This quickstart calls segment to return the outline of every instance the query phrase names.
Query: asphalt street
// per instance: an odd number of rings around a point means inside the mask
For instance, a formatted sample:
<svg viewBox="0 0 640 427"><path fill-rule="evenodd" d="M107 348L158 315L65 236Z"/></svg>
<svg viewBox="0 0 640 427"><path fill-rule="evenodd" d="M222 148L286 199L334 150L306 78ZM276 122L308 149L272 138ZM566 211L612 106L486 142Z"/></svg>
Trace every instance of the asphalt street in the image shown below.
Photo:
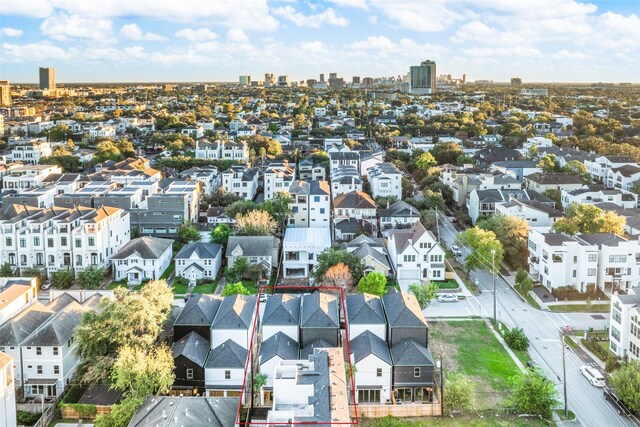
<svg viewBox="0 0 640 427"><path fill-rule="evenodd" d="M531 343L529 351L532 358L555 383L561 400L563 401L561 332L568 326L574 329L586 329L590 327L601 329L608 325L608 317L598 319L589 314L577 313L564 314L538 310L523 302L507 282L498 277L496 281L496 311L497 319L509 327L517 326L523 329ZM602 390L593 386L581 375L579 368L585 363L568 348L566 354L568 405L583 425L596 427L611 426L634 426L634 422L628 418L620 416L608 402L604 400ZM478 296L454 303L434 303L425 310L426 317L445 317L482 315L484 317L493 317L493 291L492 275L486 270L471 272L472 279L477 279L481 292ZM457 231L446 215L439 215L440 227L440 238L447 247L454 245ZM464 259L469 253L466 248L462 248Z"/></svg>

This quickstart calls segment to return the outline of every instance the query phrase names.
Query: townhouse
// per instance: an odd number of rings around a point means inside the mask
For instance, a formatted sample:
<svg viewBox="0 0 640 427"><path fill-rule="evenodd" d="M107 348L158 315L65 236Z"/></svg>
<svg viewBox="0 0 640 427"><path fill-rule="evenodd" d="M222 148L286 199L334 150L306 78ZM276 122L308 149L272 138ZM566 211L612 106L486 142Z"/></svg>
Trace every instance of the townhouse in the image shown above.
<svg viewBox="0 0 640 427"><path fill-rule="evenodd" d="M609 328L609 349L620 358L625 358L629 360L640 360L640 296L633 289L626 293L613 293L611 296L611 306Z"/></svg>
<svg viewBox="0 0 640 427"><path fill-rule="evenodd" d="M17 425L17 414L15 386L14 359L10 356L0 351L0 425L7 426L12 426Z"/></svg>
<svg viewBox="0 0 640 427"><path fill-rule="evenodd" d="M375 234L377 228L376 213L376 205L372 198L366 193L359 191L352 191L350 192L341 194L336 197L333 202L334 222L334 238L337 240L350 240L355 238L358 233Z"/></svg>
<svg viewBox="0 0 640 427"><path fill-rule="evenodd" d="M51 174L62 174L62 170L59 166L53 165L25 165L12 168L2 177L2 188L6 190L21 190L39 187L45 185L45 179Z"/></svg>
<svg viewBox="0 0 640 427"><path fill-rule="evenodd" d="M397 200L402 200L402 174L396 167L396 166L390 163L380 163L371 167L367 171L372 197L375 199L379 197L393 197Z"/></svg>
<svg viewBox="0 0 640 427"><path fill-rule="evenodd" d="M17 314L37 300L36 296L38 283L36 278L2 277L0 279L0 325Z"/></svg>
<svg viewBox="0 0 640 427"><path fill-rule="evenodd" d="M331 171L334 171L338 169L342 166L349 166L354 167L358 172L360 169L360 154L356 151L352 151L346 147L344 147L340 151L334 150L336 151L329 150L330 168Z"/></svg>
<svg viewBox="0 0 640 427"><path fill-rule="evenodd" d="M534 200L553 208L556 205L554 201L533 190L495 190L473 190L469 195L467 202L467 208L473 224L475 225L480 218L493 215L495 213L497 205L507 203L513 200Z"/></svg>
<svg viewBox="0 0 640 427"><path fill-rule="evenodd" d="M282 278L301 278L311 276L320 254L325 250L331 247L331 235L329 227L315 228L305 228L286 228L283 243Z"/></svg>
<svg viewBox="0 0 640 427"><path fill-rule="evenodd" d="M615 188L627 191L631 191L632 187L640 182L640 167L637 163L633 165L628 165L612 168L607 171L606 184L607 188Z"/></svg>
<svg viewBox="0 0 640 427"><path fill-rule="evenodd" d="M35 165L39 164L41 158L51 156L52 152L51 144L46 141L38 140L13 146L8 159L13 162L22 162L26 164L30 164Z"/></svg>
<svg viewBox="0 0 640 427"><path fill-rule="evenodd" d="M506 203L496 204L495 209L495 214L519 218L525 220L530 227L550 227L560 218L564 216L563 212L548 205L535 200L525 200L513 199Z"/></svg>
<svg viewBox="0 0 640 427"><path fill-rule="evenodd" d="M363 235L359 235L345 245L345 250L352 253L358 257L363 265L365 274L374 271L381 273L386 277L391 276L391 267L389 263L387 251L383 239L377 238L373 238Z"/></svg>
<svg viewBox="0 0 640 427"><path fill-rule="evenodd" d="M326 180L326 166L321 162L314 162L311 156L299 161L299 179L307 181L320 180Z"/></svg>
<svg viewBox="0 0 640 427"><path fill-rule="evenodd" d="M286 161L282 162L271 162L264 172L263 174L264 184L264 196L265 200L270 200L275 198L279 193L283 192L288 193L290 188L294 182L296 177L296 171L295 164L291 165Z"/></svg>
<svg viewBox="0 0 640 427"><path fill-rule="evenodd" d="M35 267L44 270L49 274L60 269L70 269L76 274L91 266L107 268L113 255L130 240L130 215L122 209L106 207L97 208L88 208L79 206L70 209L58 207L42 209L21 205L8 205L0 215L0 257L8 261L11 267L22 271L28 268Z"/></svg>
<svg viewBox="0 0 640 427"><path fill-rule="evenodd" d="M360 176L358 169L353 166L340 166L337 168L332 170L330 174L331 196L334 199L341 194L347 193L353 191L362 191L363 187L363 181Z"/></svg>
<svg viewBox="0 0 640 427"><path fill-rule="evenodd" d="M421 215L418 209L402 200L398 200L390 206L387 202L387 208L378 209L378 216L380 224L380 229L384 231L389 229L398 228L405 228L409 227L421 219Z"/></svg>
<svg viewBox="0 0 640 427"><path fill-rule="evenodd" d="M315 228L320 227L322 228L330 226L330 217L331 213L330 204L330 188L328 182L319 180L312 181L297 181L292 184L289 190L292 199L289 205L292 212L289 218L289 227L308 227Z"/></svg>
<svg viewBox="0 0 640 427"><path fill-rule="evenodd" d="M626 165L637 166L637 163L627 156L604 156L590 155L583 162L591 178L604 184L606 184L610 169L619 168Z"/></svg>
<svg viewBox="0 0 640 427"><path fill-rule="evenodd" d="M491 171L496 171L513 176L520 182L523 182L525 177L532 174L541 172L541 168L537 167L538 161L536 160L515 160L511 161L500 161L494 162L491 166Z"/></svg>
<svg viewBox="0 0 640 427"><path fill-rule="evenodd" d="M242 165L232 165L227 171L222 172L222 181L221 190L232 193L241 198L249 200L253 200L256 195L258 187L258 172L256 169Z"/></svg>
<svg viewBox="0 0 640 427"><path fill-rule="evenodd" d="M561 190L561 201L563 210L575 203L580 204L596 204L605 203L614 204L621 208L631 209L638 207L638 197L636 194L618 189L606 189L599 185L584 185L582 188L570 191Z"/></svg>
<svg viewBox="0 0 640 427"><path fill-rule="evenodd" d="M207 166L203 167L196 167L185 170L178 173L178 177L185 178L201 183L203 194L209 196L215 193L220 188L221 182L221 175L220 175L217 167L213 166Z"/></svg>
<svg viewBox="0 0 640 427"><path fill-rule="evenodd" d="M411 228L391 230L388 233L387 248L390 260L395 276L401 285L407 285L428 280L435 281L445 281L445 252L431 231L426 230L419 220Z"/></svg>
<svg viewBox="0 0 640 427"><path fill-rule="evenodd" d="M459 205L463 205L467 202L468 196L473 190L485 190L494 189L511 190L520 189L522 184L514 176L496 171L489 173L477 168L465 168L459 171L454 168L444 168L441 174L441 181L452 190L452 199Z"/></svg>
<svg viewBox="0 0 640 427"><path fill-rule="evenodd" d="M535 191L541 194L548 190L559 190L572 191L582 188L584 184L583 180L579 176L563 173L544 173L538 172L526 176L524 180L524 188Z"/></svg>

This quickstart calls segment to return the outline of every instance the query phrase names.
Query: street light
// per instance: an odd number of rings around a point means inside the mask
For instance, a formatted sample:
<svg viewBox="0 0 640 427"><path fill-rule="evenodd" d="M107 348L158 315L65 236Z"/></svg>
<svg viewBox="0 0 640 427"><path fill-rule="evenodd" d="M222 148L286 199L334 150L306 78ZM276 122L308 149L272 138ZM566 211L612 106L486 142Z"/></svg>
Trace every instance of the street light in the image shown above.
<svg viewBox="0 0 640 427"><path fill-rule="evenodd" d="M494 322L497 326L496 305L496 282L495 261L495 249L491 249L492 259L492 263L493 285L493 314Z"/></svg>

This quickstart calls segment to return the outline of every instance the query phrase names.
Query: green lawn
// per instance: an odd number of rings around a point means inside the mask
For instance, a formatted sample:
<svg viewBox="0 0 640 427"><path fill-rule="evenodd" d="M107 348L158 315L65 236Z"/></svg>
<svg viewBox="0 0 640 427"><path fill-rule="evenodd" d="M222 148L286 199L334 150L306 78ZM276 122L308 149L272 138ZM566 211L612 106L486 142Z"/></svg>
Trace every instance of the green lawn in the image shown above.
<svg viewBox="0 0 640 427"><path fill-rule="evenodd" d="M448 280L441 282L434 282L438 288L439 289L457 289L460 287L457 281L453 279L448 279Z"/></svg>
<svg viewBox="0 0 640 427"><path fill-rule="evenodd" d="M160 277L160 279L167 280L175 270L175 263L176 262L172 261L165 271Z"/></svg>
<svg viewBox="0 0 640 427"><path fill-rule="evenodd" d="M213 294L217 288L218 284L217 282L211 282L209 283L205 283L198 285L197 285L193 288L192 293L197 294Z"/></svg>
<svg viewBox="0 0 640 427"><path fill-rule="evenodd" d="M182 295L186 294L188 287L188 285L176 284L175 283L172 287L172 291L174 294L175 295Z"/></svg>
<svg viewBox="0 0 640 427"><path fill-rule="evenodd" d="M477 395L479 409L488 409L500 406L507 396L510 386L509 379L521 372L509 355L483 321L457 321L439 322L435 321L430 323L430 341L429 346L432 350L434 359L440 357L437 353L442 346L444 353L444 365L445 369L457 370L469 376L478 383L478 390L483 391Z"/></svg>
<svg viewBox="0 0 640 427"><path fill-rule="evenodd" d="M527 362L531 360L531 358L528 353L527 351L516 350L512 349L514 353L518 358L522 364L526 366ZM505 326L505 325L500 322L499 321L500 325L501 323L502 329L496 329L500 335L504 337L504 332L509 328Z"/></svg>
<svg viewBox="0 0 640 427"><path fill-rule="evenodd" d="M127 287L126 281L124 280L120 280L122 281L112 281L107 287L108 290L113 290L118 287Z"/></svg>
<svg viewBox="0 0 640 427"><path fill-rule="evenodd" d="M581 312L602 313L606 313L610 312L610 303L601 303L597 304L593 303L591 304L571 304L549 305L548 307L551 311L558 312Z"/></svg>
<svg viewBox="0 0 640 427"><path fill-rule="evenodd" d="M362 427L420 427L424 426L445 427L455 427L459 426L472 427L510 427L549 426L549 424L539 419L529 419L511 416L502 416L496 418L490 414L485 414L483 418L469 416L451 417L442 418L438 417L418 418L397 418L390 416L379 418L361 419L359 425Z"/></svg>

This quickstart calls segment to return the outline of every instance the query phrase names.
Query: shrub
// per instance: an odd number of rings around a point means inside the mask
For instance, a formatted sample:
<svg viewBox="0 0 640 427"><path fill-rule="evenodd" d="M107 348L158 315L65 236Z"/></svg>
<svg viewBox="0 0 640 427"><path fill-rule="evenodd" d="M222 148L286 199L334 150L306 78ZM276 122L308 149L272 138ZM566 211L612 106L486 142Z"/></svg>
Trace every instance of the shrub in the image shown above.
<svg viewBox="0 0 640 427"><path fill-rule="evenodd" d="M17 424L22 425L28 426L32 426L41 418L41 413L34 413L18 410L17 413Z"/></svg>
<svg viewBox="0 0 640 427"><path fill-rule="evenodd" d="M509 330L504 333L504 338L509 347L515 350L526 351L529 346L529 340L521 328L514 328Z"/></svg>

